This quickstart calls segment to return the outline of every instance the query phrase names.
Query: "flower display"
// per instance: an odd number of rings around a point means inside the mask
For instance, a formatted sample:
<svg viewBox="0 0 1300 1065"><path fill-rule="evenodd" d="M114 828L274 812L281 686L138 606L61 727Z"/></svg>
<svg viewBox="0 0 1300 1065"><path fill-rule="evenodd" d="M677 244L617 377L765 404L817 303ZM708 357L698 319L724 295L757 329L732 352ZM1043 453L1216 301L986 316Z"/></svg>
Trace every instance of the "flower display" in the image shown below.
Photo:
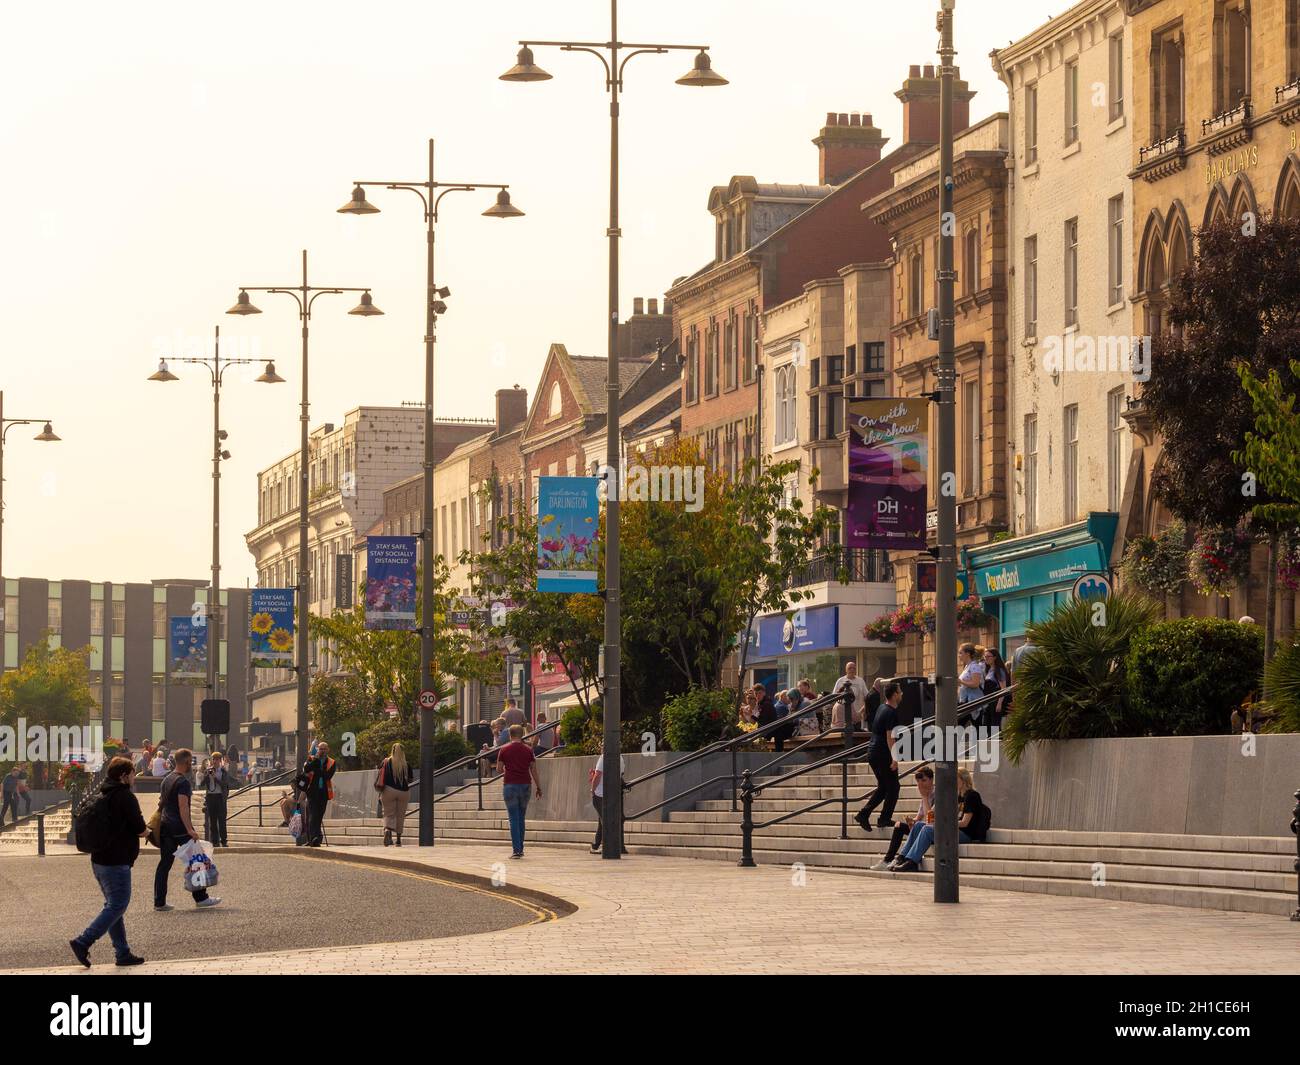
<svg viewBox="0 0 1300 1065"><path fill-rule="evenodd" d="M1229 596L1239 579L1248 575L1252 540L1241 527L1234 529L1218 529L1202 530L1197 533L1188 556L1189 579L1202 595Z"/></svg>

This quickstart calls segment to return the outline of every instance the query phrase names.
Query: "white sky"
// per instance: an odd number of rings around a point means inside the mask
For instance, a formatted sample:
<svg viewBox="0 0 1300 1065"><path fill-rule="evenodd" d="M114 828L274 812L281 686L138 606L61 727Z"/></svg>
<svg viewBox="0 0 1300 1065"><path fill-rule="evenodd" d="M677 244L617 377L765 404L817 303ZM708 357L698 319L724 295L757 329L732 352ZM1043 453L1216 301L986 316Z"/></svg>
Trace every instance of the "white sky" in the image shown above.
<svg viewBox="0 0 1300 1065"><path fill-rule="evenodd" d="M232 369L222 400L232 459L223 465L223 580L240 585L255 575L242 536L256 521L256 471L298 447L299 331L292 299L257 296L261 317L224 316L240 285L282 285L298 280L300 249L310 250L312 283L371 287L385 318L348 317L354 298L321 296L312 319L312 426L359 404L394 404L423 397L423 232L418 203L411 193L372 191L384 214L359 219L336 214L355 180L423 179L427 137L438 138L438 180L510 183L523 220L482 219L490 193L456 193L444 199L438 233L439 282L454 292L439 332L436 407L439 416L491 416L493 390L518 383L532 392L549 343L562 340L573 354L604 354L608 123L600 66L592 56L536 50L555 80L526 86L498 82L522 38L605 40L609 30L605 0L457 2L269 2L104 4L85 1L7 5L0 47L0 201L9 204L0 254L0 379L7 417L51 417L63 443L37 444L23 426L8 433L3 570L7 575L125 581L206 576L209 564L211 386L202 367L171 366L184 380L165 386L145 382L161 355L190 354L221 324L224 353L272 355L287 386L250 384L260 367ZM868 111L897 147L902 113L894 94L911 64L935 63L934 3L862 0L622 0L621 39L706 44L730 87L695 91L673 83L691 65L690 53L638 57L628 68L622 127L623 314L634 296L656 296L713 254L707 192L740 172L765 181L816 182L815 137L828 111ZM958 0L958 62L975 90L974 120L1006 107L987 55L1064 8L1066 0Z"/></svg>

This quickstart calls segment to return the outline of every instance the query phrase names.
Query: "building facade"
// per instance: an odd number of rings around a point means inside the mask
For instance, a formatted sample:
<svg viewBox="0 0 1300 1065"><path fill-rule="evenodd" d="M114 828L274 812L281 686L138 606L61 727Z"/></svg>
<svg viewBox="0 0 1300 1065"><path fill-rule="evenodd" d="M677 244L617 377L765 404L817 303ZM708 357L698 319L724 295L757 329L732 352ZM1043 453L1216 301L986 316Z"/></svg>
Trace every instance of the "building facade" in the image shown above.
<svg viewBox="0 0 1300 1065"><path fill-rule="evenodd" d="M52 647L88 648L91 686L100 707L85 724L103 726L105 736L126 740L133 748L166 738L174 745L206 749L199 716L202 699L212 697L205 680L172 677L168 636L170 617L192 618L201 603L206 610L209 590L204 580L158 580L151 584L8 578L5 584L5 669L16 669L29 648L48 630ZM239 724L249 717L248 622L248 589L226 589L221 592L222 626L218 652L218 695L231 703L230 739L238 743Z"/></svg>

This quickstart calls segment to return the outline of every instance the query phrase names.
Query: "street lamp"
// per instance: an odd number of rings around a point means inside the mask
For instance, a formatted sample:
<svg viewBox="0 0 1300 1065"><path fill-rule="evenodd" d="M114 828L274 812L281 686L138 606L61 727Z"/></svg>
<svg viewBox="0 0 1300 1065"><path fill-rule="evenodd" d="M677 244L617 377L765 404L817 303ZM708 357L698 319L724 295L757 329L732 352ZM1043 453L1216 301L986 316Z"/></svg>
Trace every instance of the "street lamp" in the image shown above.
<svg viewBox="0 0 1300 1065"><path fill-rule="evenodd" d="M532 46L556 47L562 51L581 51L596 55L606 70L605 86L610 98L610 139L608 308L607 429L605 474L609 488L618 483L620 457L620 394L618 352L619 282L619 100L626 64L637 55L696 50L694 68L677 80L677 84L700 87L722 86L728 82L712 70L707 45L680 45L621 42L617 35L617 0L610 0L611 32L607 42L520 41L516 65L499 77L506 82L548 81L552 76L535 64ZM605 631L603 651L606 683L603 716L603 749L605 781L603 859L619 859L623 841L621 750L620 636L621 622L619 531L619 502L615 491L607 492L605 570Z"/></svg>
<svg viewBox="0 0 1300 1065"><path fill-rule="evenodd" d="M384 313L372 303L369 288L312 286L308 283L307 250L302 251L302 284L287 286L241 286L235 303L226 313L239 315L260 314L261 310L251 303L249 291L290 295L297 304L301 323L302 351L301 363L300 440L297 600L297 709L295 734L296 756L300 763L305 757L308 722L308 693L309 669L307 640L309 619L308 602L310 559L308 546L309 476L310 467L308 366L309 360L309 324L315 299L324 294L361 293L360 303L348 313L360 316L372 316ZM268 364L267 375L275 376L273 364Z"/></svg>
<svg viewBox="0 0 1300 1065"><path fill-rule="evenodd" d="M936 574L936 731L942 739L941 756L935 760L935 867L932 896L937 904L959 902L956 754L952 738L957 721L956 684L956 494L941 489L937 497ZM952 215L954 198L953 163L953 85L954 73L953 21L955 0L941 0L936 24L941 36L939 48L940 102L939 216L939 322L936 447L941 486L956 481L955 409L954 260Z"/></svg>
<svg viewBox="0 0 1300 1065"><path fill-rule="evenodd" d="M173 358L174 362L202 365L208 370L213 388L212 543L211 578L207 607L204 614L207 625L207 686L210 698L219 699L219 664L221 623L220 594L220 464L231 455L222 445L229 435L220 427L220 395L226 369L233 365L245 365L264 360L249 358L221 358L220 353L220 329L217 325L214 329L214 349L212 357L189 357ZM166 383L180 380L168 370L167 359L161 359L158 370L148 377L149 381ZM275 372L274 364L268 360L263 373L255 380L260 383L284 383Z"/></svg>
<svg viewBox="0 0 1300 1065"><path fill-rule="evenodd" d="M3 464L4 442L9 430L17 425L29 425L44 422L43 430L32 439L42 442L57 442L61 439L53 432L50 419L8 419L3 417L3 391L0 389L0 630L4 626L4 585L2 557L4 512L3 493ZM0 640L0 672L5 668L3 645Z"/></svg>
<svg viewBox="0 0 1300 1065"><path fill-rule="evenodd" d="M423 181L356 181L349 201L337 212L366 216L380 211L366 199L366 186L410 190L420 197L426 229L426 298L423 490L423 562L421 580L422 612L420 668L420 689L433 687L434 597L433 591L434 457L434 359L437 317L445 312L449 289L435 286L435 230L440 200L451 192L497 189L496 203L483 212L484 217L503 218L521 217L524 213L511 203L507 185L498 184L436 181L434 173L434 139L428 139L428 178ZM420 708L419 846L434 845L434 723L432 710Z"/></svg>

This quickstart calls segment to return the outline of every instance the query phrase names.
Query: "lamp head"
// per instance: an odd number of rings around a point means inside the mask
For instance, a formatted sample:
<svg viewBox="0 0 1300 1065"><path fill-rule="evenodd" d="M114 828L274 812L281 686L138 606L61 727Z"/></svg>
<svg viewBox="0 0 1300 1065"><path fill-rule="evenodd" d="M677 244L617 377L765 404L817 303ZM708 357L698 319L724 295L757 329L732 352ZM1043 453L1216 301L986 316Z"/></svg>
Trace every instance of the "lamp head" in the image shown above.
<svg viewBox="0 0 1300 1065"><path fill-rule="evenodd" d="M238 296L236 304L229 309L226 313L231 314L242 315L257 314L261 313L260 309L252 305L247 292L241 289Z"/></svg>
<svg viewBox="0 0 1300 1065"><path fill-rule="evenodd" d="M284 379L276 373L273 361L267 361L264 372L254 380L258 383L267 383L271 384L284 383Z"/></svg>
<svg viewBox="0 0 1300 1065"><path fill-rule="evenodd" d="M703 87L720 86L728 84L727 80L712 70L710 56L704 49L697 54L692 70L678 79L676 83L680 85Z"/></svg>
<svg viewBox="0 0 1300 1065"><path fill-rule="evenodd" d="M338 209L336 213L347 213L357 215L364 215L378 213L380 209L368 201L364 189L358 185L353 188L351 199L348 203Z"/></svg>
<svg viewBox="0 0 1300 1065"><path fill-rule="evenodd" d="M58 442L61 438L54 433L50 422L46 422L42 431L34 437L35 440L43 442Z"/></svg>
<svg viewBox="0 0 1300 1065"><path fill-rule="evenodd" d="M151 381L167 382L179 380L179 378L168 370L167 364L165 359L161 359L158 370L147 379Z"/></svg>
<svg viewBox="0 0 1300 1065"><path fill-rule="evenodd" d="M498 192L495 204L483 212L484 217L504 218L521 217L524 213L512 204L508 190L503 189Z"/></svg>
<svg viewBox="0 0 1300 1065"><path fill-rule="evenodd" d="M352 315L363 316L375 316L383 314L382 310L373 305L371 295L369 291L365 291L362 295L359 304L347 313Z"/></svg>
<svg viewBox="0 0 1300 1065"><path fill-rule="evenodd" d="M500 80L515 82L528 82L550 80L552 76L547 72L535 64L532 50L524 44L517 54L517 62L515 66L500 76Z"/></svg>

